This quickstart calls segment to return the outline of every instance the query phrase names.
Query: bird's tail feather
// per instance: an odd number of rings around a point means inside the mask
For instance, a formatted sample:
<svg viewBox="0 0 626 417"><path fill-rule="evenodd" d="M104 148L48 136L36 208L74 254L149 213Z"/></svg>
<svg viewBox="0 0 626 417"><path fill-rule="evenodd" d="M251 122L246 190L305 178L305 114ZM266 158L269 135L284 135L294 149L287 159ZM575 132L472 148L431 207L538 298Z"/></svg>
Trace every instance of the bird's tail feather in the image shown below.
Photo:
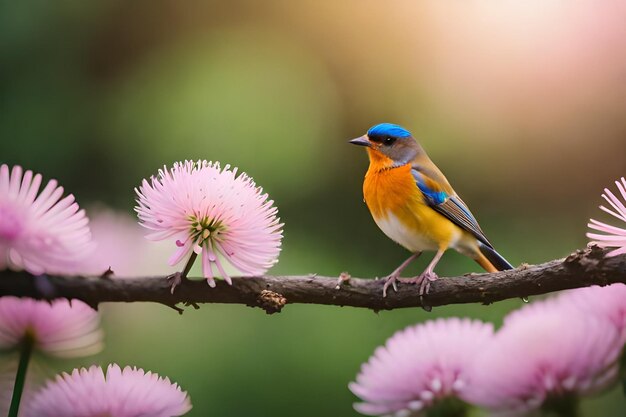
<svg viewBox="0 0 626 417"><path fill-rule="evenodd" d="M479 241L479 250L482 255L477 261L483 268L490 272L496 272L491 270L492 269L499 271L514 269L514 267L503 257L494 249L486 245ZM492 268L488 268L483 264L486 259Z"/></svg>

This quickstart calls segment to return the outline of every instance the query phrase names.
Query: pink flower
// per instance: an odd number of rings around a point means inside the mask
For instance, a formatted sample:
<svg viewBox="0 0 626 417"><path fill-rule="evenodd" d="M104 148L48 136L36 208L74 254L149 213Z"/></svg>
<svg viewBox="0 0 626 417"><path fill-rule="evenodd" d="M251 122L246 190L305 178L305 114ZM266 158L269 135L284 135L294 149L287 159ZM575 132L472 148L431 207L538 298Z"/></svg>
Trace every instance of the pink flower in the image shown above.
<svg viewBox="0 0 626 417"><path fill-rule="evenodd" d="M487 408L496 414L509 415L525 415L544 406L551 398L567 398L599 392L614 383L618 375L618 358L621 351L620 338L613 325L606 320L600 320L575 308L565 305L554 298L531 304L512 313L505 318L505 323L474 364L473 379L474 384L466 394L470 402Z"/></svg>
<svg viewBox="0 0 626 417"><path fill-rule="evenodd" d="M100 207L90 211L90 227L98 256L87 258L80 269L83 274L100 275L110 268L115 273L110 277L117 278L137 276L161 275L174 271L155 261L167 256L170 249L165 247L166 242L155 243L146 241L144 237L144 230L133 217L127 214Z"/></svg>
<svg viewBox="0 0 626 417"><path fill-rule="evenodd" d="M87 256L92 249L88 220L83 210L80 210L72 195L62 198L63 190L55 180L50 180L39 194L39 189L42 182L42 176L31 171L24 172L20 166L14 166L10 174L8 165L3 164L0 168L0 269L24 269L33 274L50 273L66 273L72 271L78 261Z"/></svg>
<svg viewBox="0 0 626 417"><path fill-rule="evenodd" d="M609 256L614 256L622 254L626 254L626 229L614 226L592 219L590 219L589 228L605 233L607 234L587 233L587 237L594 240L592 243L604 248L610 247L618 248L606 254ZM602 196L611 206L615 211L600 205L600 209L610 214L620 220L626 223L626 207L622 201L606 187ZM623 176L620 181L615 182L623 200L626 202L626 180Z"/></svg>
<svg viewBox="0 0 626 417"><path fill-rule="evenodd" d="M622 343L626 343L626 284L617 283L602 287L594 286L583 288L579 288L563 292L558 297L559 302L570 305L582 311L586 314L594 316L601 320L607 320L614 325L616 329L622 336Z"/></svg>
<svg viewBox="0 0 626 417"><path fill-rule="evenodd" d="M141 224L153 232L146 236L151 240L173 239L178 248L169 260L170 265L176 264L192 253L200 254L202 259L202 271L210 286L215 286L213 265L217 267L219 273L230 285L231 281L223 265L224 259L243 274L248 276L262 274L277 262L282 236L282 225L276 215L278 210L252 179L245 174L236 175L237 169L231 170L229 164L222 169L218 163L203 161L185 161L176 164L169 170L165 167L149 181L145 180L137 191L138 198L136 210Z"/></svg>
<svg viewBox="0 0 626 417"><path fill-rule="evenodd" d="M191 410L191 404L187 394L177 384L150 372L145 372L141 369L126 367L122 370L117 364L108 365L106 377L101 367L92 366L88 369L74 369L71 374L64 373L57 376L54 381L49 381L33 398L25 408L25 417L99 417L104 416L127 417L167 417L180 416Z"/></svg>
<svg viewBox="0 0 626 417"><path fill-rule="evenodd" d="M482 349L492 340L493 332L492 325L469 319L450 318L430 321L410 327L396 333L386 342L385 346L377 348L367 363L362 366L361 371L354 382L349 385L350 390L366 402L355 404L355 409L362 414L371 415L381 415L394 414L399 415L420 415L439 401L448 398L465 398L465 391L472 383L469 371L473 360Z"/></svg>
<svg viewBox="0 0 626 417"><path fill-rule="evenodd" d="M99 326L100 322L98 313L82 302L77 300L72 300L71 304L65 299L58 299L51 302L8 296L0 297L0 350L9 350L18 348L25 336L33 337L35 348L51 356L64 357L84 356L97 353L102 349L103 333Z"/></svg>

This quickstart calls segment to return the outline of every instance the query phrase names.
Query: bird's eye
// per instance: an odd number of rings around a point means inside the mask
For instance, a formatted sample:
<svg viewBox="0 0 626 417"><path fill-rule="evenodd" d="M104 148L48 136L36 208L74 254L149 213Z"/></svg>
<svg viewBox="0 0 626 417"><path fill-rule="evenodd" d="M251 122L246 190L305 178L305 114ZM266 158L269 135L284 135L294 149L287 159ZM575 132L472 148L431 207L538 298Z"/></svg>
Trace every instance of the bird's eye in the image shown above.
<svg viewBox="0 0 626 417"><path fill-rule="evenodd" d="M388 136L386 138L385 136L384 143L386 145L391 145L395 142L395 138Z"/></svg>

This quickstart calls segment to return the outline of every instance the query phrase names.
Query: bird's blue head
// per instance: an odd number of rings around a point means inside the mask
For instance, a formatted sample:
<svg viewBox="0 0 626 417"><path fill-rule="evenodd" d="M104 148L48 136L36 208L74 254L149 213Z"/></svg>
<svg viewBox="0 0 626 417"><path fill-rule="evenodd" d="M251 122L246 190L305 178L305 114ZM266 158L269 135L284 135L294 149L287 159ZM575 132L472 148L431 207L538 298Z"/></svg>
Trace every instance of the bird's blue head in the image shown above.
<svg viewBox="0 0 626 417"><path fill-rule="evenodd" d="M370 139L378 137L384 137L386 136L395 138L410 137L411 133L404 128L398 125L390 123L383 123L375 125L368 130L367 135Z"/></svg>
<svg viewBox="0 0 626 417"><path fill-rule="evenodd" d="M392 166L404 165L413 159L420 150L419 146L408 130L398 125L390 123L381 123L370 128L364 136L351 140L350 143L368 147L370 158L374 157L386 164Z"/></svg>

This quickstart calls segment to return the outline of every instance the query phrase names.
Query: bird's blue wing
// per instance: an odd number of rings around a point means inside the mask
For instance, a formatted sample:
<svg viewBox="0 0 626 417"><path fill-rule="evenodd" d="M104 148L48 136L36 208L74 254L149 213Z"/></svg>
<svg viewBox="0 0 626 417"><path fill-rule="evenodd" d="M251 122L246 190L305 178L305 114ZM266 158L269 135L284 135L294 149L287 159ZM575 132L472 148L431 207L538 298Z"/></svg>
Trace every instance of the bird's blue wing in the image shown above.
<svg viewBox="0 0 626 417"><path fill-rule="evenodd" d="M427 204L432 208L447 218L455 224L473 235L480 241L491 248L493 247L481 229L475 218L460 197L455 194L445 191L439 183L418 167L414 167L411 171L417 186L422 193Z"/></svg>

